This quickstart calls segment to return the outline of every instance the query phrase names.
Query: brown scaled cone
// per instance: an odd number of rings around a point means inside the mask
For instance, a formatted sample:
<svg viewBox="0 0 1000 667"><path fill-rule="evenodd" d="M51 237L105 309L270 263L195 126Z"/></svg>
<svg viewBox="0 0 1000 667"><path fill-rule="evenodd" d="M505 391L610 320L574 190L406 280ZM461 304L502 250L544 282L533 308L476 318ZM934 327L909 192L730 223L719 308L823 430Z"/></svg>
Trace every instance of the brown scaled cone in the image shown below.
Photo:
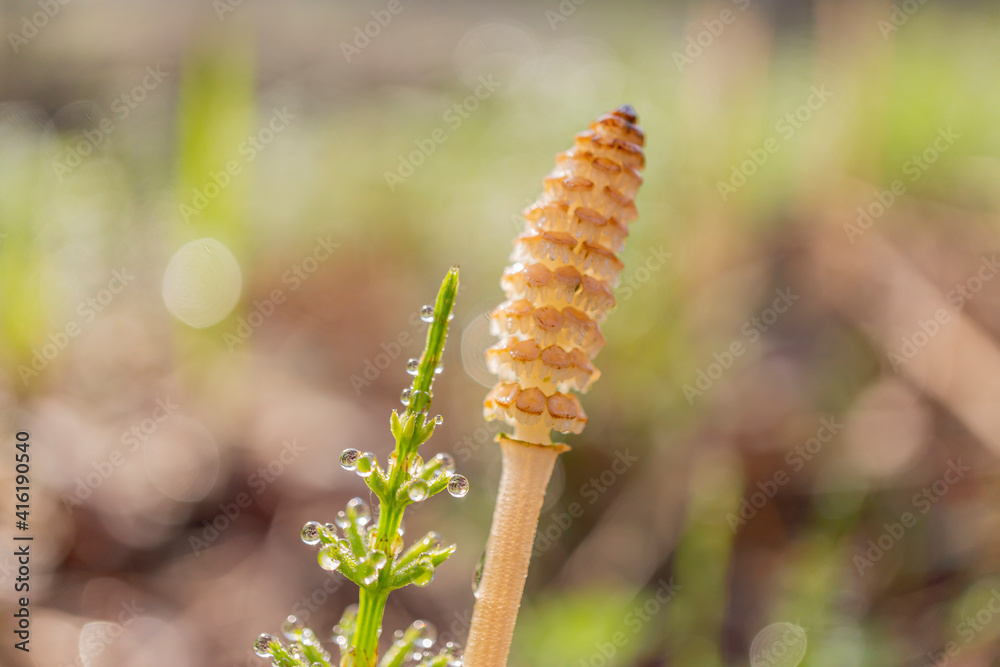
<svg viewBox="0 0 1000 667"><path fill-rule="evenodd" d="M573 148L557 155L555 168L544 180L544 194L524 211L526 231L515 239L511 265L506 268L500 283L508 299L491 313L491 332L502 340L487 351L487 366L501 379L485 399L484 414L487 420L501 419L515 428L514 438L539 444L550 443L549 432L580 433L588 420L577 398L568 391L585 392L600 373L591 363L605 343L599 326L615 303L612 291L624 266L616 254L623 250L629 224L637 218L634 199L642 180L644 134L631 107L627 105L597 119L586 132L576 135Z"/></svg>

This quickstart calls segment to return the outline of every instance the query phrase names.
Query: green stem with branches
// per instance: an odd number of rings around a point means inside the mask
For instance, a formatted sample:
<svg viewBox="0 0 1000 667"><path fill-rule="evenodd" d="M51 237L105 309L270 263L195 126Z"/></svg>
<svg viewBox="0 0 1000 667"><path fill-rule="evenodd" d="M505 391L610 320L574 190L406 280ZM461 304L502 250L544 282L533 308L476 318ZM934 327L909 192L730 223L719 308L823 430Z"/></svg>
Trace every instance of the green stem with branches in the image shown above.
<svg viewBox="0 0 1000 667"><path fill-rule="evenodd" d="M374 549L383 553L391 553L392 544L398 534L405 508L411 501L407 498L400 500L397 496L408 476L419 446L428 438L433 430L433 420L428 420L427 410L430 405L432 384L441 361L447 336L448 327L458 290L459 276L457 267L453 267L446 276L437 295L425 348L417 373L411 385L407 407L402 419L394 411L392 422L395 441L394 458L390 467L386 494L379 494L380 507ZM375 667L378 653L378 636L390 587L390 568L383 568L374 584L360 589L357 625L353 639L354 664L358 667Z"/></svg>

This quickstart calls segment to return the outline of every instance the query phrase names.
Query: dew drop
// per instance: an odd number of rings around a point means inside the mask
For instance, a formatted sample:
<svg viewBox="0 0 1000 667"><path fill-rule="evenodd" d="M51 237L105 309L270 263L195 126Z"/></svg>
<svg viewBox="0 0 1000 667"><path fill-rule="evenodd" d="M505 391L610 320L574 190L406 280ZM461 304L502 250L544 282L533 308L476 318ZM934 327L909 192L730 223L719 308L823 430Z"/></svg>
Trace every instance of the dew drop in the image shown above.
<svg viewBox="0 0 1000 667"><path fill-rule="evenodd" d="M335 518L335 522L336 526L343 530L347 528L351 524L345 512L341 510L337 514Z"/></svg>
<svg viewBox="0 0 1000 667"><path fill-rule="evenodd" d="M332 523L328 523L324 524L325 528L331 536L331 537L335 537L337 532L337 526Z"/></svg>
<svg viewBox="0 0 1000 667"><path fill-rule="evenodd" d="M442 649L441 654L449 658L447 665L449 667L461 667L463 663L462 658L463 651L461 645L454 642L447 642Z"/></svg>
<svg viewBox="0 0 1000 667"><path fill-rule="evenodd" d="M414 410L425 414L429 407L433 394L434 393L419 391L412 392L409 396L408 406L412 406Z"/></svg>
<svg viewBox="0 0 1000 667"><path fill-rule="evenodd" d="M361 452L357 449L349 448L343 451L340 458L340 463L343 469L350 471L353 471L356 467L358 458L361 456Z"/></svg>
<svg viewBox="0 0 1000 667"><path fill-rule="evenodd" d="M444 420L443 416L441 415L436 415L433 420L433 421L435 425L439 425L443 424Z"/></svg>
<svg viewBox="0 0 1000 667"><path fill-rule="evenodd" d="M303 527L301 531L301 538L304 543L308 545L315 545L321 540L321 528L319 523L314 521L308 521Z"/></svg>
<svg viewBox="0 0 1000 667"><path fill-rule="evenodd" d="M388 559L385 553L376 550L372 552L371 556L370 561L376 570L380 570L384 568L388 561Z"/></svg>
<svg viewBox="0 0 1000 667"><path fill-rule="evenodd" d="M444 370L444 366L440 364L436 366L434 371L436 376L437 375L441 374Z"/></svg>
<svg viewBox="0 0 1000 667"><path fill-rule="evenodd" d="M420 311L420 319L424 322L428 323L433 322L434 316L434 307L430 305L424 305Z"/></svg>
<svg viewBox="0 0 1000 667"><path fill-rule="evenodd" d="M434 577L434 570L432 566L428 565L417 571L412 578L412 582L419 587L424 587L430 584Z"/></svg>
<svg viewBox="0 0 1000 667"><path fill-rule="evenodd" d="M368 505L359 497L355 497L348 502L347 506L348 512L354 511L356 517L355 522L361 526L365 526L371 521L371 511Z"/></svg>
<svg viewBox="0 0 1000 667"><path fill-rule="evenodd" d="M411 393L412 393L410 388L405 388L400 395L400 399L401 403L405 406L409 406L411 398Z"/></svg>
<svg viewBox="0 0 1000 667"><path fill-rule="evenodd" d="M282 626L282 633L288 640L297 641L301 639L304 628L304 623L294 615L289 615L285 620Z"/></svg>
<svg viewBox="0 0 1000 667"><path fill-rule="evenodd" d="M276 638L270 634L262 633L257 638L254 643L254 652L261 657L272 657L271 644L276 642Z"/></svg>
<svg viewBox="0 0 1000 667"><path fill-rule="evenodd" d="M443 539L440 534L435 531L430 531L423 539L424 543L431 549L439 549L443 544Z"/></svg>
<svg viewBox="0 0 1000 667"><path fill-rule="evenodd" d="M373 473L377 463L375 455L370 452L365 452L357 459L356 466L356 473L363 478L367 478Z"/></svg>
<svg viewBox="0 0 1000 667"><path fill-rule="evenodd" d="M421 634L415 642L416 645L424 649L430 649L437 639L437 630L433 624L424 620L417 620L410 626Z"/></svg>
<svg viewBox="0 0 1000 667"><path fill-rule="evenodd" d="M318 557L318 562L322 569L329 571L334 571L338 569L340 565L339 552L338 545L327 545L319 550Z"/></svg>
<svg viewBox="0 0 1000 667"><path fill-rule="evenodd" d="M406 364L406 371L409 375L414 376L418 375L420 364L420 359L416 358L410 358Z"/></svg>
<svg viewBox="0 0 1000 667"><path fill-rule="evenodd" d="M407 493L411 501L416 502L421 502L427 497L428 491L428 487L427 483L419 479L415 479L408 488Z"/></svg>
<svg viewBox="0 0 1000 667"><path fill-rule="evenodd" d="M446 475L450 477L455 473L455 468L456 468L454 459L450 454L442 452L437 454L435 458L439 463L439 467L444 473Z"/></svg>
<svg viewBox="0 0 1000 667"><path fill-rule="evenodd" d="M456 474L450 477L447 488L448 493L454 497L459 498L463 497L469 492L469 481L462 475Z"/></svg>
<svg viewBox="0 0 1000 667"><path fill-rule="evenodd" d="M366 562L363 569L366 573L362 575L362 580L365 586L369 586L375 583L378 578L378 571L371 564Z"/></svg>
<svg viewBox="0 0 1000 667"><path fill-rule="evenodd" d="M409 464L408 471L411 476L419 476L424 466L424 462L422 458L419 454L414 454L409 460Z"/></svg>
<svg viewBox="0 0 1000 667"><path fill-rule="evenodd" d="M749 653L751 667L795 667L801 663L806 653L807 641L805 630L801 627L791 623L781 622L767 626L759 632L752 642Z"/></svg>

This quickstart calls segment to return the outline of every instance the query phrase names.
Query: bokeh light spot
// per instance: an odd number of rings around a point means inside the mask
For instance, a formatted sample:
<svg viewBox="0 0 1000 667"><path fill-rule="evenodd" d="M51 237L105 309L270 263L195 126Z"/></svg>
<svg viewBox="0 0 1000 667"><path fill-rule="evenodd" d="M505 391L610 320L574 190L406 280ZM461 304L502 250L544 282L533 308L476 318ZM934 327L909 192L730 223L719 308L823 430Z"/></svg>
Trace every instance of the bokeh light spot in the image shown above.
<svg viewBox="0 0 1000 667"><path fill-rule="evenodd" d="M228 315L237 304L242 288L242 276L238 262L230 250L220 242L211 238L203 238L191 242L181 247L172 257L166 268L163 281L162 292L165 305L174 317L195 328L205 328L218 323Z"/></svg>

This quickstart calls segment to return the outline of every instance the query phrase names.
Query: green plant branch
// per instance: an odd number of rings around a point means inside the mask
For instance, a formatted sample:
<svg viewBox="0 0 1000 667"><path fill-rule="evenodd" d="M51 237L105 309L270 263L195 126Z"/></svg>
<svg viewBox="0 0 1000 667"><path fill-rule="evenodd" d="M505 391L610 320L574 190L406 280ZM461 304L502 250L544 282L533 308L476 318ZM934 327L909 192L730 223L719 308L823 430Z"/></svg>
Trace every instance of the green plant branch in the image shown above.
<svg viewBox="0 0 1000 667"><path fill-rule="evenodd" d="M459 283L458 269L454 266L445 276L437 296L423 354L409 391L406 409L402 418L394 411L390 423L395 437L394 456L391 460L386 489L375 488L379 479L369 485L379 498L380 509L373 550L390 556L400 527L405 507L411 503L409 498L400 499L396 491L404 487L415 461L420 460L416 449L433 434L435 421L426 419L432 396L431 390L438 366L440 366ZM360 589L357 625L353 638L354 662L359 667L375 667L378 653L378 638L387 598L393 582L391 568L383 567L373 585ZM377 471L366 479L376 476Z"/></svg>
<svg viewBox="0 0 1000 667"><path fill-rule="evenodd" d="M375 665L378 657L378 631L381 626L383 616L389 591L376 586L376 591L362 588L359 596L358 625L354 635L354 663L360 666Z"/></svg>
<svg viewBox="0 0 1000 667"><path fill-rule="evenodd" d="M370 507L360 498L352 499L337 516L335 524L306 523L300 536L307 545L319 545L318 562L326 570L337 570L359 587L359 604L346 609L333 635L341 652L340 667L375 667L379 657L379 636L389 593L410 583L425 587L433 578L435 570L456 550L454 545L446 546L435 532L428 533L404 551L401 526L405 508L447 489L452 496L465 496L469 482L456 472L451 456L440 453L425 463L418 453L419 446L431 437L441 417L428 418L434 378L440 366L459 283L457 266L452 268L443 280L433 307L425 305L420 316L430 324L422 358L407 361L407 371L416 376L401 398L407 409L391 413L390 428L396 444L384 471L373 453L350 448L341 453L341 467L359 474L380 502L374 526ZM292 642L289 647L270 634L261 634L253 646L258 655L270 658L277 667L333 667L332 658L322 647L317 635L293 617L287 618L282 633ZM399 667L406 659L423 667L443 667L457 664L459 649L450 642L435 652L429 650L436 640L432 626L423 621L415 621L405 632L399 631L380 667Z"/></svg>

